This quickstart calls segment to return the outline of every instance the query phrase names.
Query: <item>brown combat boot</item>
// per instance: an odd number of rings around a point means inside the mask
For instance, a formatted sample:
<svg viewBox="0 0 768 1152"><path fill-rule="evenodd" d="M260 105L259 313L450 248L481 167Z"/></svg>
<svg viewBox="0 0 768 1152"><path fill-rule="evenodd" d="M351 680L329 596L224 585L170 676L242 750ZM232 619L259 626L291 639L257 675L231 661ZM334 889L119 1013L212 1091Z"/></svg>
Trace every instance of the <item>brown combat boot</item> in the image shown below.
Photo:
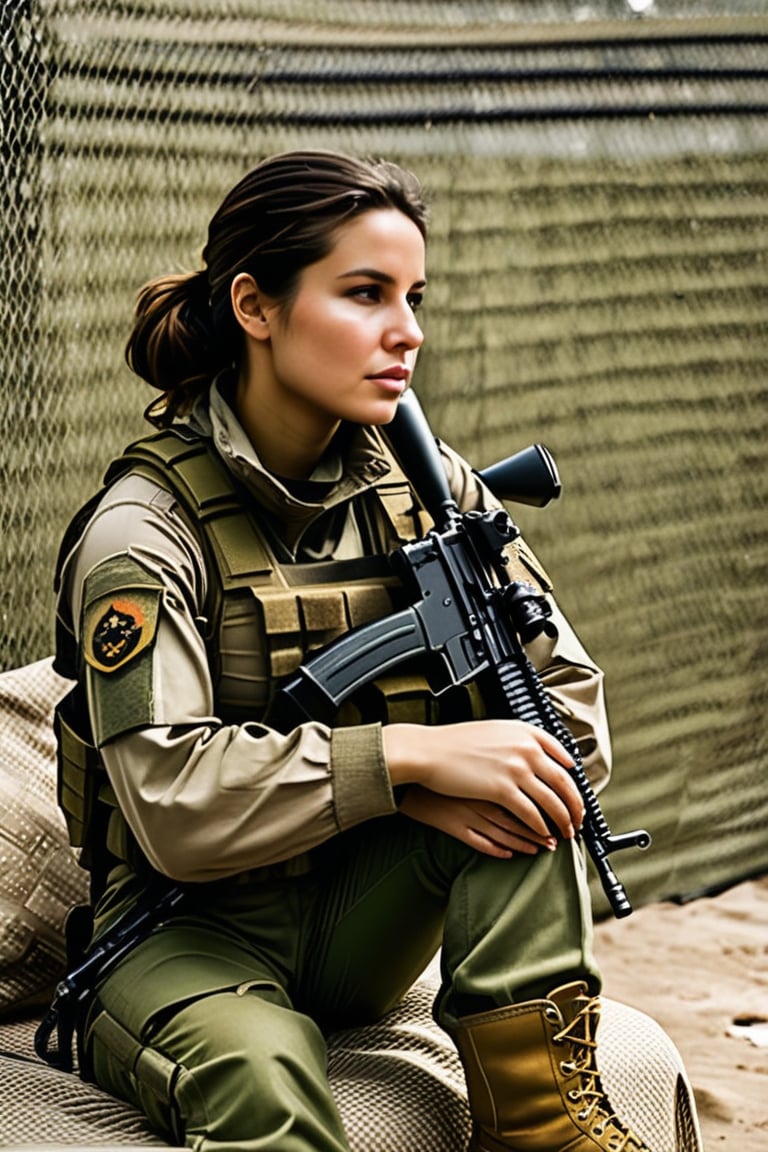
<svg viewBox="0 0 768 1152"><path fill-rule="evenodd" d="M599 999L589 997L585 983L572 983L554 990L547 999L526 1002L462 1018L453 1035L465 1070L470 1108L474 1124L471 1152L651 1152L647 1145L615 1115L602 1088L596 1057L596 1037L600 1008Z"/></svg>

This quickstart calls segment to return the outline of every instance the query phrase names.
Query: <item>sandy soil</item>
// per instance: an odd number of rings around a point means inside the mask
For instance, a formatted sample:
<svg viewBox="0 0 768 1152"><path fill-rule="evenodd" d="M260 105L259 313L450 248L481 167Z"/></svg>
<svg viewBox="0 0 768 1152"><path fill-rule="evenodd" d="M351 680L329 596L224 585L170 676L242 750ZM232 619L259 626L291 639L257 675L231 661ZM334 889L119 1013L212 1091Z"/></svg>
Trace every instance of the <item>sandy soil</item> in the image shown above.
<svg viewBox="0 0 768 1152"><path fill-rule="evenodd" d="M669 1034L681 1054L693 1086L706 1152L768 1152L768 876L736 886L714 897L701 898L684 905L661 903L641 907L625 920L600 922L596 929L596 951L603 971L606 995L640 1009L656 1019Z"/></svg>

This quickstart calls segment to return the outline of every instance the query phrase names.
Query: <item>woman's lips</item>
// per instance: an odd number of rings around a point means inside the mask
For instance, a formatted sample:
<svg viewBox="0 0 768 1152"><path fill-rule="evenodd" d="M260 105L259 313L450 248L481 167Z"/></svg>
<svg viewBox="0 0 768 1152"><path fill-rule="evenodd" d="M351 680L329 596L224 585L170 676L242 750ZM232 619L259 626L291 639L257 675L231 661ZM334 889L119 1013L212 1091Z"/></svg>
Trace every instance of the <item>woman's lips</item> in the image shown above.
<svg viewBox="0 0 768 1152"><path fill-rule="evenodd" d="M404 387L407 383L410 375L410 370L400 365L393 365L379 373L374 374L370 374L367 378L385 386L390 386L400 391L404 391Z"/></svg>

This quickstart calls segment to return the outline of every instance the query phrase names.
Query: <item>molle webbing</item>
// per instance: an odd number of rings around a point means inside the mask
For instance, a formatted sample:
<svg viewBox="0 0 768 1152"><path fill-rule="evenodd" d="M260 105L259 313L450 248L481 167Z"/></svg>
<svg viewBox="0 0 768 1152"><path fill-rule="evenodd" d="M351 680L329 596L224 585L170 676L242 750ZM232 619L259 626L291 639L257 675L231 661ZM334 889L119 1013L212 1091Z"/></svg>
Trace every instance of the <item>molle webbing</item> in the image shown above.
<svg viewBox="0 0 768 1152"><path fill-rule="evenodd" d="M275 682L294 671L310 651L324 646L352 628L392 612L399 583L384 554L349 560L289 564L277 562L262 525L221 460L205 441L183 430L162 431L130 446L108 475L108 480L130 469L172 489L186 512L208 557L209 586L205 611L204 631L209 647L218 713L225 722L261 719L268 708ZM367 522L373 521L383 544L391 548L417 537L429 523L415 506L413 493L396 461L391 456L389 473L365 493ZM417 710L420 719L426 719L423 706Z"/></svg>

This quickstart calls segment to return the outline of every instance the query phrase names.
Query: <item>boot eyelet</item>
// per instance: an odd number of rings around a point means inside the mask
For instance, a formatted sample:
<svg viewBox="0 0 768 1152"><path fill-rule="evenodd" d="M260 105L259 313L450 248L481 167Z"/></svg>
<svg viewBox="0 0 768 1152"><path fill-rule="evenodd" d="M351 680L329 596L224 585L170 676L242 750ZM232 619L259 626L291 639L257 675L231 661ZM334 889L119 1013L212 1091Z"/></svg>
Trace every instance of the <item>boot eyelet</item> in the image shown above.
<svg viewBox="0 0 768 1152"><path fill-rule="evenodd" d="M577 1114L578 1121L585 1122L589 1117L589 1110L585 1109Z"/></svg>
<svg viewBox="0 0 768 1152"><path fill-rule="evenodd" d="M582 1097L580 1092L576 1090L572 1089L567 1092L567 1099L572 1102L576 1102L580 1101Z"/></svg>
<svg viewBox="0 0 768 1152"><path fill-rule="evenodd" d="M576 1069L576 1065L571 1061L562 1061L560 1064L560 1069L563 1074L568 1075L572 1075Z"/></svg>
<svg viewBox="0 0 768 1152"><path fill-rule="evenodd" d="M544 1014L547 1020L554 1022L559 1022L559 1015L558 1011L554 1006L550 1005L545 1008Z"/></svg>

